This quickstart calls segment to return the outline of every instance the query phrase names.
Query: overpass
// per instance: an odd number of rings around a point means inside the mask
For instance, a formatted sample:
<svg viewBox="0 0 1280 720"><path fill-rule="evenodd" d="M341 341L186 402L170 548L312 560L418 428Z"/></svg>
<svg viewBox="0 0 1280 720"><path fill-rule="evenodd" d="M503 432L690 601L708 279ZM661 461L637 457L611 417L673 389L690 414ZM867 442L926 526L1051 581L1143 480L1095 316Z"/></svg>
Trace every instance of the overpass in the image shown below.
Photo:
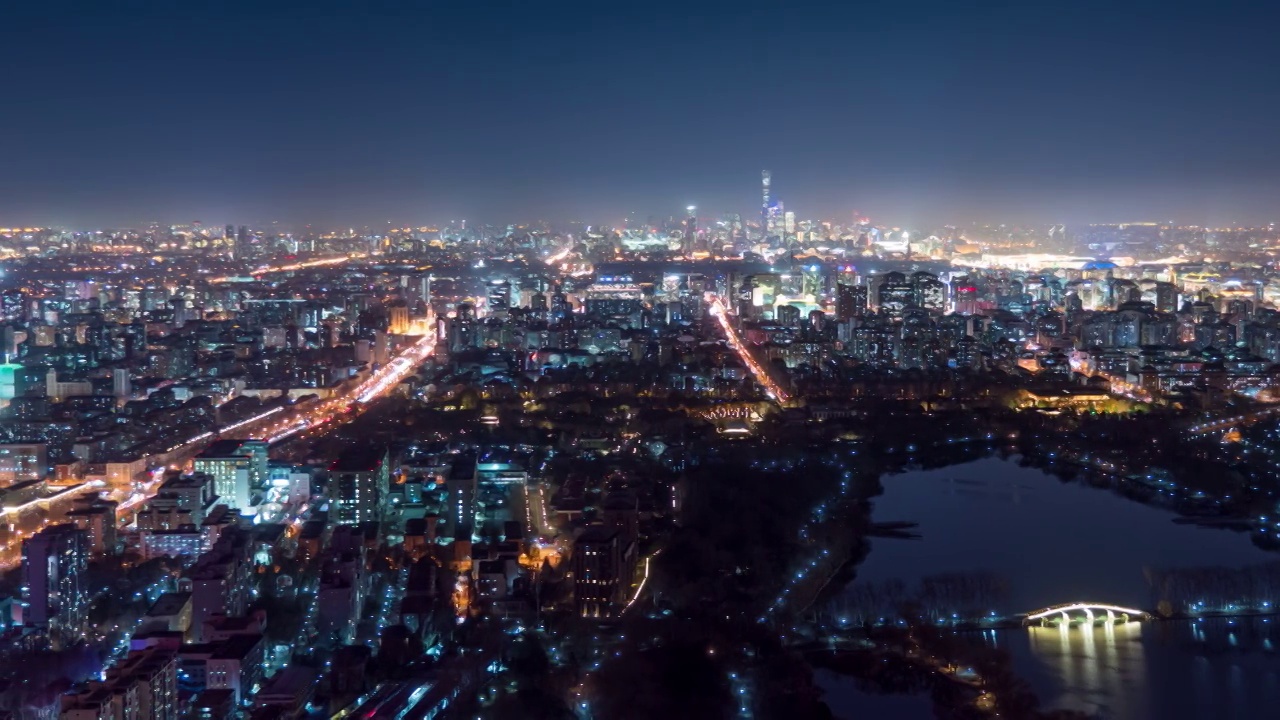
<svg viewBox="0 0 1280 720"><path fill-rule="evenodd" d="M1150 614L1142 610L1103 603L1081 602L1072 602L1045 608L1025 614L1023 618L1023 625L1034 624L1068 626L1075 621L1089 625L1095 624L1100 620L1107 624L1146 619Z"/></svg>

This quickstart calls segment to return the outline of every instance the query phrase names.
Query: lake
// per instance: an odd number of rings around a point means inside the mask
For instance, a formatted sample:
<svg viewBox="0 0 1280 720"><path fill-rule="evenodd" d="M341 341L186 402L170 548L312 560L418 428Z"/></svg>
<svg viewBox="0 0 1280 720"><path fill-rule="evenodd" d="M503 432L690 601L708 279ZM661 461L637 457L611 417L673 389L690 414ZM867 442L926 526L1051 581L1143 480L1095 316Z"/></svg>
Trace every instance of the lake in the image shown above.
<svg viewBox="0 0 1280 720"><path fill-rule="evenodd" d="M1173 523L1172 512L1139 504L1103 489L1062 481L1041 471L994 458L944 468L883 477L884 493L873 502L875 521L917 521L919 540L873 539L871 553L857 569L858 583L900 578L912 587L922 576L986 570L1007 578L1010 587L1006 607L991 608L1004 616L1073 601L1085 601L1148 609L1154 605L1143 569L1208 565L1237 567L1277 560L1277 556L1253 546L1247 534ZM988 631L983 638L1010 651L1018 674L1030 682L1047 707L1084 710L1105 718L1178 720L1196 718L1255 718L1273 716L1280 704L1280 635L1272 636L1280 618L1124 623L1113 626ZM836 717L855 717L870 700L847 680L824 673L821 679ZM899 718L916 717L912 704L897 708Z"/></svg>

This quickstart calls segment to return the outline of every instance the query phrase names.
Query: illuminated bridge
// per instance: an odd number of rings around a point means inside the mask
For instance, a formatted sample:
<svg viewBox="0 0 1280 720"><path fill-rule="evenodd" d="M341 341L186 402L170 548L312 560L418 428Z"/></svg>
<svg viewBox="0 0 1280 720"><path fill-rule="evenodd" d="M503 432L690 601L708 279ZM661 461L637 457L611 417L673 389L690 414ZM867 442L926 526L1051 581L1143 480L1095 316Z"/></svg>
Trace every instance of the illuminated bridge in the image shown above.
<svg viewBox="0 0 1280 720"><path fill-rule="evenodd" d="M1100 621L1106 623L1125 622L1145 619L1150 615L1146 611L1102 603L1075 602L1050 607L1028 613L1024 617L1024 624L1035 624L1067 626L1073 623L1092 625Z"/></svg>

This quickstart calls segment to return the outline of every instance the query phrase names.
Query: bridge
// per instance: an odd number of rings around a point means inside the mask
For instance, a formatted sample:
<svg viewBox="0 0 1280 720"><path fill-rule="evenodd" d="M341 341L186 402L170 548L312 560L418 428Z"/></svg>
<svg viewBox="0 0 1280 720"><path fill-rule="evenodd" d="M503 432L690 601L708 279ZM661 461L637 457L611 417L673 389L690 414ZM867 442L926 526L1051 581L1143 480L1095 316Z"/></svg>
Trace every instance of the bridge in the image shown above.
<svg viewBox="0 0 1280 720"><path fill-rule="evenodd" d="M1187 433L1194 437L1203 437L1226 432L1268 419L1280 411L1280 405L1274 405L1250 411L1241 413L1231 417L1206 419L1187 427Z"/></svg>
<svg viewBox="0 0 1280 720"><path fill-rule="evenodd" d="M1024 616L1024 625L1038 622L1043 625L1056 624L1065 627L1077 621L1088 625L1094 625L1100 620L1107 624L1113 624L1118 621L1125 622L1144 619L1150 615L1146 611L1102 603L1074 602L1049 607L1029 613Z"/></svg>

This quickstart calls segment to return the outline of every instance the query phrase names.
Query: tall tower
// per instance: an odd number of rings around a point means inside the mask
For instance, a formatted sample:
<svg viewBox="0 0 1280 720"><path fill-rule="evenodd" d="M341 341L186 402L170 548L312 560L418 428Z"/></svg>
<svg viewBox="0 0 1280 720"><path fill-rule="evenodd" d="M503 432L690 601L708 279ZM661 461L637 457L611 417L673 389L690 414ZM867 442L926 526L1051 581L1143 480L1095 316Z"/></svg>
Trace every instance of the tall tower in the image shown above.
<svg viewBox="0 0 1280 720"><path fill-rule="evenodd" d="M81 635L86 623L89 601L88 586L85 579L90 551L87 533L71 524L61 524L48 527L22 542L22 559L23 599L26 606L23 618L25 624L44 628L49 632L55 648L74 643Z"/></svg>
<svg viewBox="0 0 1280 720"><path fill-rule="evenodd" d="M762 233L767 234L771 196L770 188L771 184L771 174L769 170L762 170L762 210L761 223Z"/></svg>
<svg viewBox="0 0 1280 720"><path fill-rule="evenodd" d="M249 253L251 240L250 232L247 226L241 225L237 231L234 256L236 260L246 259Z"/></svg>
<svg viewBox="0 0 1280 720"><path fill-rule="evenodd" d="M686 256L691 255L697 248L697 229L696 206L690 204L686 209L687 213L683 251Z"/></svg>

